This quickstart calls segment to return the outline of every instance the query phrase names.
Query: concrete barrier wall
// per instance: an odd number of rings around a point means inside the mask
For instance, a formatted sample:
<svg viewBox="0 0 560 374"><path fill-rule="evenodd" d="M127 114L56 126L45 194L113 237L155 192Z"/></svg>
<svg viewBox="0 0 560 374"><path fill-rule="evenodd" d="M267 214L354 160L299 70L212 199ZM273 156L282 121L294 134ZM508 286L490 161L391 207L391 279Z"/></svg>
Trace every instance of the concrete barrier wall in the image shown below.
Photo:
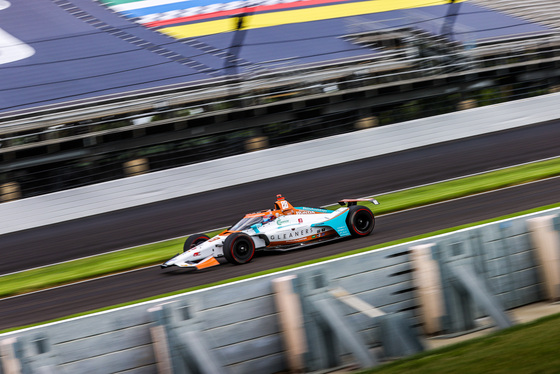
<svg viewBox="0 0 560 374"><path fill-rule="evenodd" d="M457 332L465 330L469 326L473 327L475 319L487 315L487 311L474 298L466 296L467 292L458 292L457 276L455 270L457 266L461 266L475 274L480 278L483 286L493 297L498 305L503 309L509 309L536 302L543 299L542 286L538 271L538 264L527 224L525 218L518 218L459 232L423 242L431 242L431 256L438 265L440 286L439 286L444 305L443 315L437 315L439 326L430 328L431 332ZM421 320L431 321L430 317ZM436 309L435 314L442 312Z"/></svg>
<svg viewBox="0 0 560 374"><path fill-rule="evenodd" d="M0 216L11 218L0 226L0 235L6 233L40 226L193 194L206 191L356 160L404 150L532 124L560 118L560 93L483 107L385 126L361 130L356 132L259 151L113 181L0 204Z"/></svg>
<svg viewBox="0 0 560 374"><path fill-rule="evenodd" d="M528 218L547 215L559 215L560 209L549 211L464 230L300 268L244 281L197 291L65 321L0 335L0 342L16 337L22 345L20 356L29 367L51 366L58 373L105 373L124 372L130 374L157 373L156 362L150 329L155 323L148 310L158 305L168 305L182 320L186 331L196 333L208 348L209 355L227 373L273 373L288 369L273 292L272 280L284 275L296 275L295 289L301 298L306 326L313 320L313 298L335 288L342 288L385 313L402 315L413 326L422 326L422 310L414 281L414 268L411 263L410 248L430 243L435 250L433 256L442 268L450 264L468 264L488 287L493 295L504 307L509 309L542 300L544 292L526 222ZM383 337L377 320L357 311L340 302L337 307L346 325L351 326L360 340L370 348L378 347ZM453 312L453 300L448 298L449 292L445 291L445 307L442 330L452 332L460 324ZM306 327L307 339L313 348L318 344L317 330ZM442 270L440 276L445 289L451 281L449 271ZM307 357L307 363L320 362L322 352L315 352L316 357ZM477 317L484 314L476 304L472 304ZM349 353L346 348L338 350L341 355Z"/></svg>

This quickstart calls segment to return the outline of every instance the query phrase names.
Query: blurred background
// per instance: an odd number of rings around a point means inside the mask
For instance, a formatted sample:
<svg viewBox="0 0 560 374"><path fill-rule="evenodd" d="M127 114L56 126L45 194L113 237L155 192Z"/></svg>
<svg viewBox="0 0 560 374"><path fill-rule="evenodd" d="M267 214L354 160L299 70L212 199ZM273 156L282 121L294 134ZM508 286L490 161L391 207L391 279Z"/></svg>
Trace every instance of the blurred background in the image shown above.
<svg viewBox="0 0 560 374"><path fill-rule="evenodd" d="M557 204L557 165L559 135L560 47L558 1L454 0L283 0L218 2L214 0L0 0L0 330L17 328L148 298L156 300L113 311L3 335L20 339L9 343L30 367L57 366L66 372L156 372L154 324L169 325L207 354L204 360L240 373L288 370L269 277L188 294L185 290L278 269L387 243ZM165 274L156 265L183 249L184 236L228 226L246 212L270 207L279 192L295 206L319 207L344 199L380 194L550 158L543 181L485 193L471 186L473 196L414 209L398 208L380 217L373 236L285 253L262 253L243 267L227 264L195 273ZM392 317L398 314L415 329L424 327L417 285L412 283L420 267L413 264L407 243L338 262L322 262L312 269L297 267L293 293L299 293L310 339L327 343L310 347L320 359L306 368L334 368L336 331L355 325L371 350L397 342ZM472 293L483 292L478 283L466 280L475 270L508 310L551 299L544 295L525 218L519 218L424 242L433 258L439 256L447 314L433 317L444 323L427 334L470 330L484 313L453 283L459 274ZM339 314L321 299L332 294L336 285L387 313L387 331L380 334L378 321L348 307ZM165 320L159 298L163 293L182 293L168 309L179 317ZM556 370L557 362L526 353L533 357ZM543 334L528 334L539 348ZM487 179L484 191L496 188ZM496 306L493 317L506 314Z"/></svg>
<svg viewBox="0 0 560 374"><path fill-rule="evenodd" d="M554 92L560 89L558 24L551 1L516 2L475 0L466 2L416 0L395 4L390 1L324 1L268 2L248 1L215 4L211 0L190 3L104 0L58 0L40 3L25 0L0 3L1 49L0 68L0 201L30 197L62 190L343 133Z"/></svg>

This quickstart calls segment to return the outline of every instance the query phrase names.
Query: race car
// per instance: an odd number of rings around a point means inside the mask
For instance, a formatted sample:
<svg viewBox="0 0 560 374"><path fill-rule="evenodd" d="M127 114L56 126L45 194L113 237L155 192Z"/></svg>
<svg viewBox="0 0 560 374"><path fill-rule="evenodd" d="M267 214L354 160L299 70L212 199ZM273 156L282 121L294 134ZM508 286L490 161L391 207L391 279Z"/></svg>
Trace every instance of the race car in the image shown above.
<svg viewBox="0 0 560 374"><path fill-rule="evenodd" d="M230 228L212 238L204 234L191 235L185 242L183 251L161 265L163 269L172 267L202 269L221 264L216 258L224 257L227 262L237 265L247 263L251 261L256 251L268 250L283 251L299 248L319 242L347 237L361 237L369 235L373 230L375 222L374 214L369 208L356 203L367 201L377 205L378 201L374 199L345 199L338 202L342 207L334 211L325 209L302 207L293 207L282 195L277 195L277 199L272 209L247 214L238 222Z"/></svg>

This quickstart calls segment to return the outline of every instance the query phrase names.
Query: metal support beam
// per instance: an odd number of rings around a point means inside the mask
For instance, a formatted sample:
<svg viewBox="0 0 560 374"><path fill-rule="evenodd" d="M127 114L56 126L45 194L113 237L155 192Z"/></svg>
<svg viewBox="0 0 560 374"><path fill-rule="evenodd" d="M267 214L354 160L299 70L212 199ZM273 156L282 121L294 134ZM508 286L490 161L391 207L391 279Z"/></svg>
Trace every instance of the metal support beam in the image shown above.
<svg viewBox="0 0 560 374"><path fill-rule="evenodd" d="M337 346L334 342L334 335L329 327L319 321L317 314L317 307L314 302L318 298L324 298L327 291L328 282L323 271L313 271L307 274L300 274L297 278L293 280L294 289L299 296L303 315L303 327L305 331L306 342L309 342L307 349L303 356L305 363L305 367L307 371L317 371L338 366L340 365L339 351Z"/></svg>
<svg viewBox="0 0 560 374"><path fill-rule="evenodd" d="M478 305L493 319L499 328L504 328L511 327L513 323L503 308L495 297L489 292L484 284L474 272L464 265L452 265L451 269L459 284L473 300Z"/></svg>
<svg viewBox="0 0 560 374"><path fill-rule="evenodd" d="M349 325L344 322L342 318L342 314L337 310L332 300L325 298L324 299L316 300L317 311L322 318L322 322L329 327L340 343L350 351L359 363L361 367L366 368L375 366L378 364L374 355L370 353L367 346L359 337L359 333L351 329Z"/></svg>
<svg viewBox="0 0 560 374"><path fill-rule="evenodd" d="M448 11L445 17L440 34L444 37L451 39L453 35L453 30L454 24L459 13L459 8L460 10L461 3L454 0L450 0L450 4L448 8Z"/></svg>
<svg viewBox="0 0 560 374"><path fill-rule="evenodd" d="M379 338L386 357L390 358L401 357L418 353L424 351L424 347L419 338L417 333L410 325L403 314L396 313L388 314L357 297L350 294L343 288L339 287L330 291L330 294L334 296L340 301L352 308L369 317L374 319L379 325Z"/></svg>
<svg viewBox="0 0 560 374"><path fill-rule="evenodd" d="M163 373L199 374L223 374L229 372L226 368L220 365L220 361L216 356L211 354L211 350L203 336L202 332L198 331L189 314L189 306L176 303L165 303L148 310L152 317L153 323L151 329L158 365L158 370Z"/></svg>
<svg viewBox="0 0 560 374"><path fill-rule="evenodd" d="M224 68L224 74L233 77L234 81L237 81L238 77L238 68L239 54L245 38L247 32L246 23L247 19L253 12L245 10L242 14L237 15L234 19L235 25L235 30L230 47L229 48L225 59Z"/></svg>
<svg viewBox="0 0 560 374"><path fill-rule="evenodd" d="M378 317L380 330L379 334L381 342L386 358L395 358L408 356L425 351L424 345L421 342L416 331L411 327L404 315L397 313L393 313Z"/></svg>
<svg viewBox="0 0 560 374"><path fill-rule="evenodd" d="M38 336L9 338L0 342L0 359L2 366L0 369L0 373L7 374L56 374L60 372L56 364L56 356L48 338L43 335L36 335Z"/></svg>

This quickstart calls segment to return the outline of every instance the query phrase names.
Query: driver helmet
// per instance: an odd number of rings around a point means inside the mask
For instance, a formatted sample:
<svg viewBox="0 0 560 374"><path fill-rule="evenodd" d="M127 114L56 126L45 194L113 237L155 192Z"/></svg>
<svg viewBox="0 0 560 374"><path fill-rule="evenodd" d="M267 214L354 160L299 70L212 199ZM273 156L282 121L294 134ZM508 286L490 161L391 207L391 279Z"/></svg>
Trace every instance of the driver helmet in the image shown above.
<svg viewBox="0 0 560 374"><path fill-rule="evenodd" d="M276 218L273 214L268 214L263 217L263 224L265 224L272 221Z"/></svg>

